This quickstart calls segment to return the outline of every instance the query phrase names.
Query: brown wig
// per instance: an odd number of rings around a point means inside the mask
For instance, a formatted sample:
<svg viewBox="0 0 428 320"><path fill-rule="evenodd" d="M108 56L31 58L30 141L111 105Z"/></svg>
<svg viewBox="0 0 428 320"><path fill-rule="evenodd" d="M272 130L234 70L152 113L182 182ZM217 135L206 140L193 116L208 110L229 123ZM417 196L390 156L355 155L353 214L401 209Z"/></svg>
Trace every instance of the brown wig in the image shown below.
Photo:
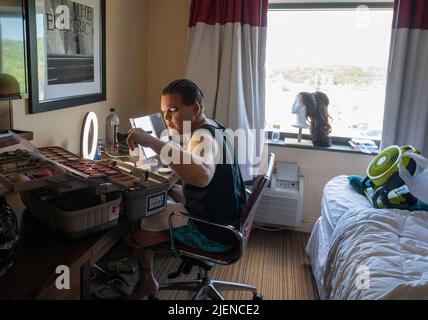
<svg viewBox="0 0 428 320"><path fill-rule="evenodd" d="M304 92L300 93L307 111L307 119L309 119L310 125L310 131L312 139L314 146L326 147L330 147L332 142L330 135L332 127L329 122L331 118L328 112L329 99L328 99L327 95L321 92L317 91L318 92L310 93Z"/></svg>

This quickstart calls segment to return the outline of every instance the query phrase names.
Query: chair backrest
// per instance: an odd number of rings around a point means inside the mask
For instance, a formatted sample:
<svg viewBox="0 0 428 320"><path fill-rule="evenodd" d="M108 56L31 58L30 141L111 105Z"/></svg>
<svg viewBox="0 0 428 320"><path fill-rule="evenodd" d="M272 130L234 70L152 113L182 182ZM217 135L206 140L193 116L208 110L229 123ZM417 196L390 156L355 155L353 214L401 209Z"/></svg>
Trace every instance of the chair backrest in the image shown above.
<svg viewBox="0 0 428 320"><path fill-rule="evenodd" d="M258 176L254 179L252 188L251 193L246 202L240 224L240 231L243 236L244 242L245 243L247 242L251 233L252 228L258 204L260 200L267 185L271 178L273 167L275 159L275 154L271 153L268 160L268 168L266 173Z"/></svg>

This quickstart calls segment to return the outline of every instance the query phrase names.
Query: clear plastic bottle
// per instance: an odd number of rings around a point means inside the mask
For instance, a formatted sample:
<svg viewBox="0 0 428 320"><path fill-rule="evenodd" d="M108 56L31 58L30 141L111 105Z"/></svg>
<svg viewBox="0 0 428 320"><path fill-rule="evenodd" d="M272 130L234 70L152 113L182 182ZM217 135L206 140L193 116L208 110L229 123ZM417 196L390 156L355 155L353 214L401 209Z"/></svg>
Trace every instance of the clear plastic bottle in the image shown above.
<svg viewBox="0 0 428 320"><path fill-rule="evenodd" d="M110 108L110 113L107 117L106 120L106 124L105 139L107 150L110 152L118 152L119 150L118 136L117 135L119 131L120 122L114 108Z"/></svg>
<svg viewBox="0 0 428 320"><path fill-rule="evenodd" d="M280 137L280 131L281 125L279 119L275 119L273 123L272 124L272 131L271 140L275 142L279 141Z"/></svg>

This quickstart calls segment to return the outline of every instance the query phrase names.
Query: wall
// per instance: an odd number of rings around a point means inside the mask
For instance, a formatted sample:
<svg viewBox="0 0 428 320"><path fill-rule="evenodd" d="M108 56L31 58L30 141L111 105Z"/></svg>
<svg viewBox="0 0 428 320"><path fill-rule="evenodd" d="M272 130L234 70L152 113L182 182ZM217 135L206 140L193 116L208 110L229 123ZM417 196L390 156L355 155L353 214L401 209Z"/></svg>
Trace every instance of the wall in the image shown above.
<svg viewBox="0 0 428 320"><path fill-rule="evenodd" d="M159 112L160 104L160 97L162 89L172 81L183 77L184 71L185 54L187 41L188 24L191 0L149 0L148 34L147 57L147 112L152 113Z"/></svg>
<svg viewBox="0 0 428 320"><path fill-rule="evenodd" d="M86 113L92 111L96 112L100 125L99 134L104 138L104 121L111 107L115 107L121 120L121 131L126 131L130 128L129 117L143 110L146 93L146 66L147 26L148 0L107 0L106 17L106 38L107 101L49 112L32 115L28 113L28 100L21 100L13 102L13 120L15 129L34 131L34 144L39 147L56 145L77 153L80 152L80 139L81 125Z"/></svg>

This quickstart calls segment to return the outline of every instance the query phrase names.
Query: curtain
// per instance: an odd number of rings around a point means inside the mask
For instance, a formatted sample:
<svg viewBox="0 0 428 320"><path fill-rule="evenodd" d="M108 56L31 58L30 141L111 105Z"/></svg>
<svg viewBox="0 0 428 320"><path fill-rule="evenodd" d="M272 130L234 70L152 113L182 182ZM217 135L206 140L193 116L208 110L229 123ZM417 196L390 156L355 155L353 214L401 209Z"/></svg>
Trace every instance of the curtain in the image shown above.
<svg viewBox="0 0 428 320"><path fill-rule="evenodd" d="M206 115L224 124L226 128L246 130L248 139L247 148L247 154L254 157L261 153L262 135L255 134L265 127L265 75L266 45L267 35L266 30L267 22L268 0L193 0L191 6L185 76L198 84L204 90L206 106ZM249 179L252 175L251 163L258 162L252 158L246 165L242 165L241 169L244 179Z"/></svg>
<svg viewBox="0 0 428 320"><path fill-rule="evenodd" d="M387 83L386 101L382 142L382 149L394 144L399 145L410 144L421 150L422 154L428 155L428 0L396 0L394 6L394 19L390 59L390 65Z"/></svg>

